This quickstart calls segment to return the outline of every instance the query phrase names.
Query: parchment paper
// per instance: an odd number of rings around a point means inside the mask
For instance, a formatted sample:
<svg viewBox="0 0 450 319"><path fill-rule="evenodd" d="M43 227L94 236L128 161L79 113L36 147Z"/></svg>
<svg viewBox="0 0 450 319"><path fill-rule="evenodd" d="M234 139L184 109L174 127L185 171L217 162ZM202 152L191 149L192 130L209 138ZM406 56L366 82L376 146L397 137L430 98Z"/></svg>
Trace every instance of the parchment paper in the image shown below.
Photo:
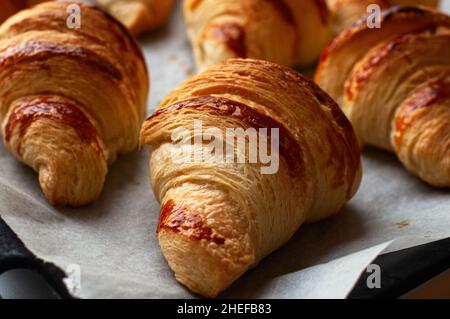
<svg viewBox="0 0 450 319"><path fill-rule="evenodd" d="M40 257L65 269L70 265L79 265L81 272L81 285L73 290L76 296L87 298L186 298L196 297L176 282L159 249L155 232L159 209L151 190L147 171L148 151L135 152L121 157L110 169L102 197L91 206L79 209L55 208L49 205L41 193L35 172L19 163L1 144L0 149L0 214L18 234L28 247ZM267 258L257 267L246 274L224 293L222 297L273 298L345 298L363 271L380 253L404 248L450 236L450 191L433 189L408 173L392 154L370 149L363 154L364 176L358 195L344 208L342 213L324 222L303 226L287 245ZM149 114L153 110L160 99L195 71L179 5L169 26L141 39L151 72L151 98L149 102Z"/></svg>

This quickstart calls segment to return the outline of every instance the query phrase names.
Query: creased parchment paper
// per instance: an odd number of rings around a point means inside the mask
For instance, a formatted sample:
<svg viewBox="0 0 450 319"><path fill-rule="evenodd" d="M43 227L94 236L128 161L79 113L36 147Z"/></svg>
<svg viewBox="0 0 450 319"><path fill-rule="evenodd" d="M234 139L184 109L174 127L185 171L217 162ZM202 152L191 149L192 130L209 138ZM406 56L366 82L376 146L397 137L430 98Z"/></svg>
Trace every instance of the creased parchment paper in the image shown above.
<svg viewBox="0 0 450 319"><path fill-rule="evenodd" d="M121 157L110 169L102 197L95 204L81 209L55 208L49 205L41 193L35 172L19 163L1 144L0 149L0 214L34 253L45 260L53 262L65 270L70 265L79 265L81 272L81 288L73 290L76 296L86 298L187 298L196 297L177 283L162 256L156 238L156 225L160 208L151 191L147 169L148 151L135 152ZM281 249L262 261L260 265L246 274L224 293L222 297L269 298L345 298L363 271L380 253L404 248L450 236L450 191L433 189L407 173L392 154L370 149L363 154L364 174L363 183L357 196L344 208L342 213L321 223L306 225ZM192 73L194 69L190 48L185 33L180 5L169 26L141 39L151 73L151 97L149 104L149 114L164 96Z"/></svg>

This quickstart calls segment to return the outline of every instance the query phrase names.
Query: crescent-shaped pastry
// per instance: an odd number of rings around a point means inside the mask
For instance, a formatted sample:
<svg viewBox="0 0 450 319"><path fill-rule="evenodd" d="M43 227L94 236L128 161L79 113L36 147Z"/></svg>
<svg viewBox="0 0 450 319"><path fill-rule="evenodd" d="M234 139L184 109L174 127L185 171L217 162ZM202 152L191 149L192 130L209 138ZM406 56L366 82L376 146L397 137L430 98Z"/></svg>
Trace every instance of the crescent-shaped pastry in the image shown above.
<svg viewBox="0 0 450 319"><path fill-rule="evenodd" d="M102 189L107 171L107 165L115 160L118 154L132 151L137 147L140 127L145 117L148 86L148 77L145 62L139 47L123 26L101 11L87 4L75 3L81 7L82 17L81 28L68 28L67 23L67 6L76 2L46 2L30 9L24 10L7 20L0 28L0 121L4 144L17 158L38 172L40 185L46 197L52 204L78 206L90 203L98 197Z"/></svg>
<svg viewBox="0 0 450 319"><path fill-rule="evenodd" d="M209 66L229 58L250 58L266 60L289 66L304 66L313 63L319 56L321 51L332 37L331 26L331 18L325 0L224 0L184 0L184 13L188 30L188 34L192 44L199 70L204 70Z"/></svg>
<svg viewBox="0 0 450 319"><path fill-rule="evenodd" d="M260 260L287 242L303 223L317 221L337 213L357 191L361 177L359 148L352 127L333 100L316 85L291 69L260 60L242 59L230 59L187 81L167 96L156 113L145 122L141 132L141 144L151 144L150 174L155 196L162 203L158 231L158 238L163 253L178 280L193 291L208 297L216 296L250 268L255 266ZM216 160L196 160L196 156L210 149L205 140L195 141L200 135L195 126L200 122L206 133L205 138L211 142L210 134L214 134L214 143L219 143L216 152L226 146L225 156ZM265 173L267 158L261 156L269 147L274 161L280 160L277 169ZM247 144L234 143L234 137L223 139L231 131L247 133ZM259 152L259 159L251 158ZM185 135L176 136L183 131Z"/></svg>
<svg viewBox="0 0 450 319"><path fill-rule="evenodd" d="M431 185L438 187L450 187L450 110L449 106L450 92L449 80L450 72L450 17L442 13L429 9L414 7L395 7L383 13L382 29L370 29L363 20L346 30L330 44L324 52L315 78L317 83L338 101L352 123L361 143L376 146L396 153L407 169Z"/></svg>

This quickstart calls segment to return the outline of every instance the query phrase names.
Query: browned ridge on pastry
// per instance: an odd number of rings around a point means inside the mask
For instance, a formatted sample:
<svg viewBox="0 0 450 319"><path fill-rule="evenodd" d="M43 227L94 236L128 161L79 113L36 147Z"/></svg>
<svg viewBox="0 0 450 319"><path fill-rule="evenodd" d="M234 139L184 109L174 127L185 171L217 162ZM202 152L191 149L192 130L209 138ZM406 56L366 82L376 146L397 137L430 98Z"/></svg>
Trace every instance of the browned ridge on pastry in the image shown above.
<svg viewBox="0 0 450 319"><path fill-rule="evenodd" d="M97 5L120 21L123 25L127 27L130 32L136 35L155 29L165 23L168 19L172 10L174 0L132 0L134 1L126 0L93 0Z"/></svg>
<svg viewBox="0 0 450 319"><path fill-rule="evenodd" d="M295 175L304 173L304 167L302 150L298 146L296 142L287 129L280 123L270 117L260 113L244 104L227 99L210 96L203 96L178 103L158 111L148 119L148 129L158 124L163 121L168 117L170 112L177 112L181 109L186 108L196 109L196 111L200 111L213 116L218 116L233 117L237 118L250 127L257 128L275 128L279 130L280 140L280 147L279 151L286 161L290 171ZM165 118L160 118L163 114ZM270 130L268 133L270 139Z"/></svg>
<svg viewBox="0 0 450 319"><path fill-rule="evenodd" d="M21 145L24 136L28 129L33 123L41 118L47 118L53 120L57 120L68 125L73 128L82 142L92 146L97 153L104 157L103 150L98 141L98 132L87 116L74 104L70 101L58 97L46 96L39 96L35 98L31 97L30 99L21 101L20 105L16 106L10 116L5 128L5 141L9 142L13 134L13 131L18 124L20 128L18 137L20 141L17 147L17 153L22 156L22 149Z"/></svg>
<svg viewBox="0 0 450 319"><path fill-rule="evenodd" d="M44 60L62 56L66 58L84 62L99 72L104 72L108 74L113 78L120 80L123 74L111 63L93 51L74 45L72 46L68 45L62 46L56 43L35 41L12 47L12 48L0 53L0 67L6 67L21 63L25 63L40 60Z"/></svg>
<svg viewBox="0 0 450 319"><path fill-rule="evenodd" d="M44 1L46 0L2 0L0 6L0 23L1 23L9 17L14 14L24 9Z"/></svg>
<svg viewBox="0 0 450 319"><path fill-rule="evenodd" d="M315 0L316 5L319 11L320 16L321 20L324 25L328 25L330 21L331 13L327 5L327 4L326 0Z"/></svg>
<svg viewBox="0 0 450 319"><path fill-rule="evenodd" d="M332 37L329 10L324 0L306 0L302 1L292 0L184 0L184 12L187 24L188 34L192 44L199 69L203 70L209 66L230 58L251 58L267 60L290 66L297 65L303 66L308 65L315 61L323 48Z"/></svg>
<svg viewBox="0 0 450 319"><path fill-rule="evenodd" d="M158 235L161 229L168 229L174 232L196 240L205 240L222 246L226 241L223 237L213 234L213 229L207 226L206 227L202 217L182 207L178 207L171 199L161 208L160 218L158 224L157 231Z"/></svg>
<svg viewBox="0 0 450 319"><path fill-rule="evenodd" d="M376 146L396 153L406 168L426 182L437 187L450 187L450 130L449 85L448 78L450 74L450 17L437 11L423 7L395 7L382 13L382 29L372 29L362 20L347 29L336 38L323 53L315 78L316 82L335 99L340 103L342 108L352 123L361 143Z"/></svg>
<svg viewBox="0 0 450 319"><path fill-rule="evenodd" d="M266 61L247 59L230 59L213 67L187 81L168 95L155 113L145 121L141 133L141 145L148 144L153 148L149 165L153 190L161 205L161 213L157 233L162 251L177 279L193 291L208 297L216 296L260 260L287 242L304 222L318 221L336 213L353 197L359 186L361 176L359 147L351 125L333 100L316 85L291 69ZM257 146L259 154L264 145L270 145L270 153L279 155L279 167L271 174L262 174L263 161L252 162L246 145L231 147L231 159L243 153L246 161L216 161L192 161L192 152L203 150L203 142L191 143L196 134L195 121L200 121L205 130L214 130L226 135L229 130L270 131ZM181 152L175 132L180 130L188 132Z"/></svg>
<svg viewBox="0 0 450 319"><path fill-rule="evenodd" d="M271 4L276 11L282 16L285 21L293 27L296 28L296 21L292 11L288 4L283 0L265 0L267 1Z"/></svg>
<svg viewBox="0 0 450 319"><path fill-rule="evenodd" d="M52 204L78 206L90 203L100 195L107 171L107 165L115 160L118 154L131 151L138 146L139 130L145 116L149 81L143 54L133 38L123 26L114 19L100 10L83 3L70 1L66 2L47 2L17 13L0 26L0 121L4 144L17 158L38 172L40 185L45 195ZM80 6L83 13L83 22L80 29L69 29L66 24L68 6L75 3Z"/></svg>
<svg viewBox="0 0 450 319"><path fill-rule="evenodd" d="M241 25L236 23L224 23L218 26L212 26L208 31L211 36L225 43L226 47L237 56L235 57L246 58L248 54L246 42L246 36L245 31Z"/></svg>

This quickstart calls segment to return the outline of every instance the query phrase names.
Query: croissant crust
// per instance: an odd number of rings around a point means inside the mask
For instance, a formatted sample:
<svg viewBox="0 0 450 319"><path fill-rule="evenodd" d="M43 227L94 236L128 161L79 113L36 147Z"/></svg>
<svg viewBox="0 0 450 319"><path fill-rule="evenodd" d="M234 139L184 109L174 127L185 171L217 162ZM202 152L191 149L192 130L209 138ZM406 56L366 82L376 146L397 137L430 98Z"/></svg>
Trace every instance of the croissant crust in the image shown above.
<svg viewBox="0 0 450 319"><path fill-rule="evenodd" d="M162 205L158 229L158 237L162 251L177 279L193 291L209 297L215 297L246 271L286 242L304 222L317 221L336 213L357 191L361 176L358 144L351 125L333 101L317 86L289 68L260 60L232 59L215 66L186 82L167 96L161 104L159 110L145 122L141 132L141 144L151 144L150 176L155 194ZM205 129L213 129L225 132L231 128L263 130L270 132L275 128L279 133L279 169L270 175L261 173L261 163L250 162L248 152L244 162L237 163L200 161L182 161L187 158L176 151L178 146L172 139L174 131L185 128L194 134L193 121L201 121ZM267 136L267 146L274 137L272 133ZM199 146L194 143L186 147L194 150ZM239 154L240 147L235 147L234 155Z"/></svg>
<svg viewBox="0 0 450 319"><path fill-rule="evenodd" d="M20 160L38 172L40 185L48 200L53 204L79 206L92 202L100 195L107 171L107 165L115 160L118 154L132 151L138 144L139 128L145 116L148 85L148 76L142 52L126 29L109 16L88 4L78 3L83 13L82 26L79 30L66 27L67 6L77 2L46 2L30 9L24 10L7 20L0 28L0 121L4 145Z"/></svg>
<svg viewBox="0 0 450 319"><path fill-rule="evenodd" d="M322 49L331 38L331 21L328 9L324 0L244 0L240 1L226 0L184 0L184 13L190 39L192 44L199 69L204 70L209 66L230 58L250 58L267 60L288 66L299 65L309 65L317 59Z"/></svg>
<svg viewBox="0 0 450 319"><path fill-rule="evenodd" d="M27 8L42 2L47 1L45 0L2 0L1 4L0 17L0 24L4 21L9 17L23 9Z"/></svg>
<svg viewBox="0 0 450 319"><path fill-rule="evenodd" d="M431 9L412 7L397 7L383 13L382 29L377 30L369 29L363 20L346 30L330 44L323 54L315 79L331 96L337 100L352 123L362 145L369 144L396 153L407 169L431 185L438 187L450 187L450 122L448 84L450 73L450 17Z"/></svg>

